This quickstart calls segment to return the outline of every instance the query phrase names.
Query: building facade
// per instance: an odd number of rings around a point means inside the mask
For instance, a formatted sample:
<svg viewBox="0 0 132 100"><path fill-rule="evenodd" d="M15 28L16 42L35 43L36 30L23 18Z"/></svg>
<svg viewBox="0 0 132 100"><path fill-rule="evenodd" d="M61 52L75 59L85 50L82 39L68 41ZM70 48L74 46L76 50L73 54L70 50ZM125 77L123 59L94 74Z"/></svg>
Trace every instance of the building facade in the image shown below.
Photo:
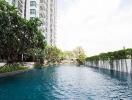
<svg viewBox="0 0 132 100"><path fill-rule="evenodd" d="M25 0L25 18L28 20L32 18L39 17L39 0Z"/></svg>
<svg viewBox="0 0 132 100"><path fill-rule="evenodd" d="M48 42L52 44L53 45L55 45L56 41L56 15L57 11L56 13L57 5L57 0L48 0L48 21L47 30L48 28L47 32L48 36L47 35L48 41Z"/></svg>
<svg viewBox="0 0 132 100"><path fill-rule="evenodd" d="M5 0L7 1L11 4L15 5L18 9L20 13L21 16L24 17L28 20L32 18L36 18L35 17L39 18L42 22L42 24L40 28L42 31L47 41L48 45L55 46L56 42L56 16L57 0Z"/></svg>
<svg viewBox="0 0 132 100"><path fill-rule="evenodd" d="M55 46L56 42L56 12L57 4L57 0L25 0L25 16L27 20L28 18L28 20L32 18L37 17L42 21L42 24L40 28L44 35L47 41L48 45L50 45Z"/></svg>
<svg viewBox="0 0 132 100"><path fill-rule="evenodd" d="M24 17L25 4L25 0L5 0L10 3L8 4L15 5L17 7L19 12L22 17Z"/></svg>

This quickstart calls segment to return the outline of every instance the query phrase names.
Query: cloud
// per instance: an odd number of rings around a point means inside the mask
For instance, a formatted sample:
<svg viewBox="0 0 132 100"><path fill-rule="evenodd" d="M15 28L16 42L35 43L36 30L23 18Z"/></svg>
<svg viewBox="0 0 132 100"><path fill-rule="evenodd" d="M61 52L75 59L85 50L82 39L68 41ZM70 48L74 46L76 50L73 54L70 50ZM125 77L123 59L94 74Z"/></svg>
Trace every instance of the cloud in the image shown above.
<svg viewBox="0 0 132 100"><path fill-rule="evenodd" d="M130 47L132 42L131 36L132 30L132 9L131 2L130 0L123 1L125 0L76 0L76 3L74 0L74 4L69 8L65 14L61 14L58 18L58 26L57 30L58 36L57 34L58 40L57 38L58 42L57 43L59 47L65 50L72 49L76 47L77 46L82 46L89 55L92 55L113 50L121 49L123 46ZM70 3L70 0L66 0L69 1ZM123 3L126 2L127 1L127 3Z"/></svg>

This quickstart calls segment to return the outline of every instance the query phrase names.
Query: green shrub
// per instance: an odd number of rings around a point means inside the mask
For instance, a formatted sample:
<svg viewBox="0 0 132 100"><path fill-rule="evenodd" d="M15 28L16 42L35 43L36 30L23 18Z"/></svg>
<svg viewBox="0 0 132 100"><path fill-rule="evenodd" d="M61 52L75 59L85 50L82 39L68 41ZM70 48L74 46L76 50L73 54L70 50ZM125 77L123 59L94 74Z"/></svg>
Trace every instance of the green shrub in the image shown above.
<svg viewBox="0 0 132 100"><path fill-rule="evenodd" d="M4 73L9 72L20 70L25 70L29 68L25 67L18 63L14 63L16 64L7 64L1 67L0 68L0 73Z"/></svg>
<svg viewBox="0 0 132 100"><path fill-rule="evenodd" d="M34 68L39 69L43 68L43 64L37 63L35 63L34 66Z"/></svg>

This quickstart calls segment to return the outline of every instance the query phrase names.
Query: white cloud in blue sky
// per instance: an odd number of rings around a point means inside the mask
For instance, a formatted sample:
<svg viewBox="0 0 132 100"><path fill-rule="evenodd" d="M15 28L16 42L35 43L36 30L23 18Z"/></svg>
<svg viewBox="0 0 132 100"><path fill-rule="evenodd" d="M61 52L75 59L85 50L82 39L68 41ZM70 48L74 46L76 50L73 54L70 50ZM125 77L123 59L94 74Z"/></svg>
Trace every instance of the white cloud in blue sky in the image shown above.
<svg viewBox="0 0 132 100"><path fill-rule="evenodd" d="M57 34L57 45L64 50L70 50L76 47L77 46L81 46L84 48L88 55L92 55L113 50L121 49L124 46L128 47L132 47L132 38L131 40L132 34L132 0L58 0L58 5Z"/></svg>

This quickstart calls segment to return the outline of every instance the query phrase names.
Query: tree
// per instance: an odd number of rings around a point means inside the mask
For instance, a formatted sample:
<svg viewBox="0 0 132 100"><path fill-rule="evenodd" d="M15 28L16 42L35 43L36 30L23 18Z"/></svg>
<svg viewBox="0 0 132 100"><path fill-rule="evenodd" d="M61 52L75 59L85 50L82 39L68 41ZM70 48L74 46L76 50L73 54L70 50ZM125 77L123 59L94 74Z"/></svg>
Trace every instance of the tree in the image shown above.
<svg viewBox="0 0 132 100"><path fill-rule="evenodd" d="M75 58L73 52L71 51L64 51L63 54L63 59L69 59L70 60Z"/></svg>
<svg viewBox="0 0 132 100"><path fill-rule="evenodd" d="M47 62L48 63L53 63L60 62L61 58L60 59L61 50L54 46L47 46L44 52L45 52L45 59Z"/></svg>
<svg viewBox="0 0 132 100"><path fill-rule="evenodd" d="M74 55L79 65L83 65L85 62L86 56L84 51L82 47L78 47L74 49L73 52Z"/></svg>
<svg viewBox="0 0 132 100"><path fill-rule="evenodd" d="M32 20L27 20L23 18L22 19L20 15L19 17L19 13L15 7L10 5L6 2L4 0L0 0L0 34L0 55L4 56L4 57L7 61L7 63L12 63L17 62L21 55L25 53L30 49L39 49L44 50L45 46L46 46L46 42L44 36L43 37L41 30L40 32L38 28L41 24L41 22L38 18L30 19Z"/></svg>

